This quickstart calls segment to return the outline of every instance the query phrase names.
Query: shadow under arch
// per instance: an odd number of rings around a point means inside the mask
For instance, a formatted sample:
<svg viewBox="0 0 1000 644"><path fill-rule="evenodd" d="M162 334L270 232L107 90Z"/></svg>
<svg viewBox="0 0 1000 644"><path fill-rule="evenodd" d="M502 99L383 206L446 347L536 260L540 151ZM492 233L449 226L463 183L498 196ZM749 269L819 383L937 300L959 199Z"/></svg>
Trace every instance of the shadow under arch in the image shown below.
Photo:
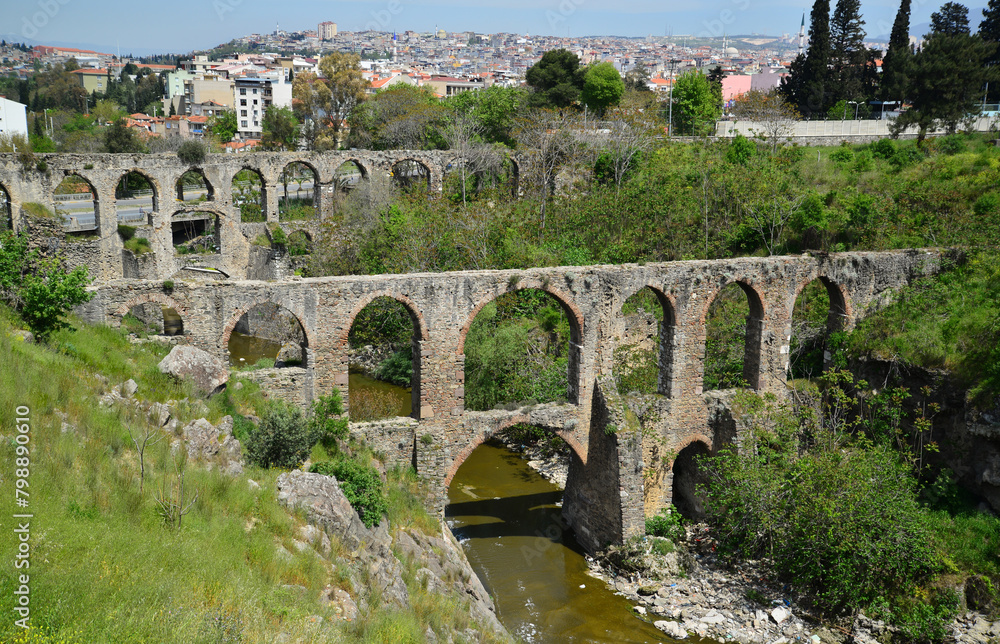
<svg viewBox="0 0 1000 644"><path fill-rule="evenodd" d="M411 299L397 292L386 290L381 290L367 294L355 303L347 317L347 322L338 340L337 346L338 350L346 353L351 332L357 318L364 309L378 299L383 297L397 302L403 305L410 317L413 333L411 337L412 356L411 399L411 417L420 420L422 412L422 345L428 338L428 330L422 313ZM343 390L342 394L349 410L349 392Z"/></svg>
<svg viewBox="0 0 1000 644"><path fill-rule="evenodd" d="M744 339L743 378L747 387L756 390L760 388L760 371L765 308L762 294L749 282L743 279L728 279L720 284L710 295L700 311L697 321L700 328L702 367L702 378L704 378L707 347L708 329L707 325L710 309L722 290L732 284L736 284L746 296L749 310Z"/></svg>
<svg viewBox="0 0 1000 644"><path fill-rule="evenodd" d="M702 496L697 489L706 482L705 473L699 469L698 459L712 454L712 442L702 434L689 439L683 443L671 465L671 502L684 518L697 521L705 518Z"/></svg>
<svg viewBox="0 0 1000 644"><path fill-rule="evenodd" d="M390 168L390 172L394 181L400 188L405 189L416 187L423 187L429 190L431 185L432 175L432 170L430 166L427 162L411 157L403 157L393 161Z"/></svg>
<svg viewBox="0 0 1000 644"><path fill-rule="evenodd" d="M0 183L0 230L13 230L13 220L14 206L11 194L9 190L4 184Z"/></svg>
<svg viewBox="0 0 1000 644"><path fill-rule="evenodd" d="M132 297L114 310L110 316L113 326L121 328L125 316L131 312L137 307L143 307L149 304L156 304L160 306L161 330L164 335L186 335L190 330L185 328L185 319L189 317L187 308L174 299L163 293L149 293ZM140 318L147 325L147 329L154 325L149 320Z"/></svg>
<svg viewBox="0 0 1000 644"><path fill-rule="evenodd" d="M580 404L580 381L582 349L582 341L584 329L584 316L572 299L564 292L542 281L535 282L533 279L531 283L520 283L515 287L509 287L504 291L491 293L482 298L471 311L459 332L456 354L463 356L463 383L464 381L464 360L466 339L473 322L485 306L502 295L528 289L533 289L545 292L557 301L569 321L570 331L568 354L568 378L567 399L570 404ZM461 401L463 409L466 401Z"/></svg>
<svg viewBox="0 0 1000 644"><path fill-rule="evenodd" d="M230 341L233 333L242 318L248 313L259 306L266 305L276 306L292 315L298 323L303 333L304 341L302 345L302 368L312 369L314 360L310 359L311 348L315 346L314 332L303 322L304 316L302 312L291 307L285 302L268 298L264 298L239 307L230 317L223 330L220 340L220 348L224 355L228 355Z"/></svg>
<svg viewBox="0 0 1000 644"><path fill-rule="evenodd" d="M673 396L671 390L673 379L675 335L677 322L676 307L676 301L660 287L648 282L638 289L624 297L616 312L620 317L627 301L644 290L652 292L662 312L663 316L658 328L659 342L657 362L658 367L657 376L657 393L667 397Z"/></svg>
<svg viewBox="0 0 1000 644"><path fill-rule="evenodd" d="M787 360L785 366L788 377L792 379L813 377L829 367L832 356L828 343L831 335L839 331L845 330L851 325L850 300L842 286L826 275L813 275L799 283L787 309L790 313L786 333L788 344Z"/></svg>

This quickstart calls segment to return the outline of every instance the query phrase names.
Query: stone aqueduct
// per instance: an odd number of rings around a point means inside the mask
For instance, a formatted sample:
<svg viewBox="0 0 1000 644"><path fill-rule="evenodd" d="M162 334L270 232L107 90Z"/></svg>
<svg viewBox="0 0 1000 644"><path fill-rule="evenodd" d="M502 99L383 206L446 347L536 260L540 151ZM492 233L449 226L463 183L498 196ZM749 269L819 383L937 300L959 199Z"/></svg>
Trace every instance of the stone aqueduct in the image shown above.
<svg viewBox="0 0 1000 644"><path fill-rule="evenodd" d="M738 438L736 425L728 413L725 392L702 392L707 310L720 289L735 282L749 299L744 378L754 389L784 394L793 308L800 291L813 280L822 280L831 299L828 328L848 328L913 278L938 270L943 256L937 251L902 251L623 265L397 275L279 279L267 265L274 257L250 241L278 220L277 195L282 169L298 161L314 170L319 215L329 216L336 189L335 172L346 161L354 161L365 176L388 172L399 161L414 160L425 166L430 190L439 190L451 157L445 152L355 151L332 153L256 153L249 155L211 155L198 167L187 166L174 155L40 155L48 168L25 167L12 155L0 155L0 185L8 200L13 224L45 243L59 245L70 264L86 264L95 278L94 298L79 311L87 321L117 325L133 307L149 303L176 310L183 322L183 340L227 360L229 338L241 317L260 303L279 305L297 318L305 334L305 368L299 371L298 393L302 402L337 387L348 398L348 335L355 317L378 296L393 298L406 306L414 323L413 417L351 426L393 461L411 464L434 484L442 508L451 477L473 449L500 429L519 422L531 423L562 436L574 451L562 508L582 544L592 550L642 532L645 517L673 499L674 457L691 444L712 451ZM511 411L472 412L464 409L464 342L471 323L481 308L504 292L526 288L541 289L559 301L571 325L567 403L538 405ZM611 375L614 351L627 329L620 309L627 298L648 286L663 308L660 341L658 395L627 398L617 392ZM169 290L163 280L181 272L187 260L174 255L170 236L173 215L190 210L213 212L220 220L221 253L196 259L221 271L218 280L177 279ZM123 176L135 170L154 186L154 207L141 230L154 247L149 260L130 263L117 230L115 188ZM62 232L60 223L28 216L23 206L32 202L53 206L55 188L69 174L85 179L96 195L98 231L84 240ZM266 223L244 223L233 200L232 177L246 167L262 176ZM180 175L193 168L212 186L212 200L195 205L172 199Z"/></svg>
<svg viewBox="0 0 1000 644"><path fill-rule="evenodd" d="M421 474L435 483L441 505L452 475L472 450L499 429L523 421L545 428L564 438L574 451L564 501L564 512L585 548L594 549L642 532L645 514L656 512L673 494L670 456L697 442L709 451L737 438L736 427L725 408L726 393L702 391L707 311L715 295L727 284L738 283L750 302L746 341L745 379L754 389L784 393L794 300L812 280L821 279L831 299L830 328L850 328L861 315L889 299L893 291L920 275L938 270L943 256L938 251L898 251L791 257L749 258L636 265L543 268L524 270L313 278L276 281L178 281L169 293L160 281L116 279L92 287L95 297L80 311L89 322L115 324L133 307L151 301L176 310L182 318L186 341L225 359L230 334L243 314L261 302L279 305L297 317L305 332L304 396L318 395L337 387L348 397L348 334L355 316L376 297L385 296L405 304L412 317L414 358L413 417L351 426L393 461L413 464ZM464 409L464 340L474 317L483 306L505 292L525 288L541 289L559 301L570 322L569 401L507 411L471 412ZM611 376L614 350L626 326L620 313L625 299L647 286L655 293L664 312L660 336L659 395L642 397L642 425L630 409L636 402L618 394Z"/></svg>
<svg viewBox="0 0 1000 644"><path fill-rule="evenodd" d="M279 197L283 169L298 162L308 167L315 177L314 201L319 218L330 216L337 191L336 170L349 161L356 165L365 181L374 176L388 176L396 164L409 161L421 165L431 191L440 191L448 168L459 161L454 153L437 151L376 151L359 150L321 153L299 152L257 152L250 154L209 154L201 164L184 164L176 154L37 154L45 170L39 170L37 164L23 165L15 154L0 154L0 201L6 196L14 229L29 225L22 208L25 203L39 203L55 211L55 191L63 180L73 175L86 181L94 195L97 229L80 238L68 237L73 243L65 246L75 263L85 263L97 279L134 278L167 279L191 262L219 269L228 277L242 279L270 276L248 267L267 263L267 258L253 257L263 251L252 243L270 225L279 222ZM118 235L116 188L123 177L133 172L144 176L153 187L153 205L137 235L149 239L153 251L136 263ZM196 212L218 216L221 251L218 256L189 258L175 256L171 235L174 217ZM241 222L240 209L234 201L233 178L242 170L251 170L261 177L263 210L268 224ZM189 170L201 175L208 188L209 198L201 202L176 200L178 180ZM516 179L517 159L511 159Z"/></svg>

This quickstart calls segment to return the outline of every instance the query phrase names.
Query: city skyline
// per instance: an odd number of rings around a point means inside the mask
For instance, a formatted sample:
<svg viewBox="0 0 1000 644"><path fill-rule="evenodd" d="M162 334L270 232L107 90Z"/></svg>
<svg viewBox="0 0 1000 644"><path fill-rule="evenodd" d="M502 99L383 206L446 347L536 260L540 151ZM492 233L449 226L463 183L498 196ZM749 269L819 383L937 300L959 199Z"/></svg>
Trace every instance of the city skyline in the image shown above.
<svg viewBox="0 0 1000 644"><path fill-rule="evenodd" d="M459 0L379 0L332 3L315 0L304 0L293 5L268 3L258 0L212 0L208 2L178 1L167 11L157 11L153 28L147 15L135 13L134 4L116 0L102 3L99 13L79 0L36 0L4 12L14 20L5 23L3 38L37 44L70 44L96 46L110 53L181 53L206 49L252 33L271 33L279 26L284 31L315 30L318 23L329 20L337 23L339 31L430 31L436 27L450 32L511 33L556 37L678 35L705 37L753 33L772 37L797 33L803 11L807 17L812 3L796 3L785 0L712 0L692 10L663 10L664 3L647 0L622 0L613 3L606 0L488 0L473 7ZM861 8L868 36L888 34L899 3L891 0L866 1ZM939 8L939 2L914 0L911 15L911 34ZM981 8L969 7L970 26L975 30L981 19ZM666 6L688 7L678 2Z"/></svg>

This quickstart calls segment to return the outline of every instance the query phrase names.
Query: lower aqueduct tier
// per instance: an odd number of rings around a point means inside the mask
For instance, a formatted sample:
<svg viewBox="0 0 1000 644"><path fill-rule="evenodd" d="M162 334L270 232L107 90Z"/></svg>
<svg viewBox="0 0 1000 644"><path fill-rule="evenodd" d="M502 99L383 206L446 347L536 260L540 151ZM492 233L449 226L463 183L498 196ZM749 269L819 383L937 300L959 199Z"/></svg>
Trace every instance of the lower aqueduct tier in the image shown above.
<svg viewBox="0 0 1000 644"><path fill-rule="evenodd" d="M743 380L753 389L785 395L793 306L802 289L817 278L825 285L830 303L827 330L847 329L913 279L938 271L944 258L938 250L871 252L630 265L319 278L287 278L270 250L252 244L260 228L279 223L277 193L284 167L300 162L314 171L313 193L319 220L328 215L338 186L337 169L350 160L365 178L377 173L390 174L399 163L419 163L430 190L437 190L452 159L443 152L351 152L323 154L257 153L250 155L212 155L198 168L212 196L195 207L217 217L218 253L199 256L202 269L215 269L218 279L186 280L188 261L172 252L171 218L193 208L168 198L181 176L192 169L173 155L41 155L48 169L24 168L13 155L0 155L0 185L12 225L50 247L58 246L70 265L85 264L95 278L93 299L77 311L89 322L116 325L135 307L162 307L176 312L183 335L178 339L228 361L228 341L245 313L264 303L288 312L302 325L302 367L281 396L302 404L337 386L348 404L348 335L355 317L377 297L390 297L406 306L413 322L413 417L350 425L393 462L411 465L435 486L437 503L443 508L450 479L473 449L502 428L526 422L560 435L573 450L562 510L583 546L591 551L643 532L644 519L674 499L674 458L690 445L709 452L739 439L723 391L703 392L707 311L721 288L736 283L748 297ZM559 302L571 325L567 404L542 404L510 411L466 411L464 341L477 312L501 294L527 288L543 290ZM653 291L661 309L658 394L642 397L646 411L641 424L611 377L615 351L627 331L621 311L624 301L645 287ZM142 227L153 249L139 259L123 248L115 214L115 192L122 176L134 171L146 177L153 189L153 208ZM56 186L68 175L81 176L95 195L95 228L81 240L55 220L30 216L24 204L53 204ZM261 176L264 223L244 223L233 200L232 179L245 168Z"/></svg>

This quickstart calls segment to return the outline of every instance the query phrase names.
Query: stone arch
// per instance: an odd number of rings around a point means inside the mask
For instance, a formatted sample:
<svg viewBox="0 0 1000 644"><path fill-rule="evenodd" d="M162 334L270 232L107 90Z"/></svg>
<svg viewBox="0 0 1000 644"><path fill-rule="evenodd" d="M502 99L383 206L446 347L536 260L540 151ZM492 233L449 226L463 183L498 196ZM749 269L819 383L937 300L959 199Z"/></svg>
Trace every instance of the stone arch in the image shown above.
<svg viewBox="0 0 1000 644"><path fill-rule="evenodd" d="M178 176L175 182L176 200L184 203L184 188L183 181L184 177L190 173L200 176L205 187L206 191L206 201L214 201L215 191L204 170L201 167L193 166L188 168Z"/></svg>
<svg viewBox="0 0 1000 644"><path fill-rule="evenodd" d="M509 427L520 424L525 424L540 428L560 437L569 445L574 455L580 460L581 464L585 465L587 461L587 451L579 441L573 432L537 424L531 422L528 416L518 415L505 420L487 432L477 433L469 444L462 448L452 461L447 471L444 481L444 488L447 489L458 470L475 449L491 438Z"/></svg>
<svg viewBox="0 0 1000 644"><path fill-rule="evenodd" d="M264 222L268 220L268 207L267 180L263 170L252 166L250 163L244 162L232 176L230 183L234 210L240 213L240 221L247 222ZM256 176L259 183L259 194L255 200L253 179L247 176L247 185L237 186L237 177L244 173L249 173Z"/></svg>
<svg viewBox="0 0 1000 644"><path fill-rule="evenodd" d="M579 404L580 396L580 384L582 353L582 345L584 329L584 317L579 308L565 292L552 286L546 278L524 282L520 282L514 287L508 287L505 291L491 293L482 298L471 311L459 332L456 354L462 357L463 373L462 381L464 382L464 365L465 343L470 328L477 316L485 306L503 294L528 289L540 290L552 296L558 303L569 321L571 333L569 342L567 378L568 382L567 399L572 404Z"/></svg>
<svg viewBox="0 0 1000 644"><path fill-rule="evenodd" d="M685 440L677 450L677 455L671 464L671 502L686 519L701 520L705 515L701 500L697 492L697 486L703 482L697 466L697 457L712 454L712 442L706 437L702 435L696 435Z"/></svg>
<svg viewBox="0 0 1000 644"><path fill-rule="evenodd" d="M385 290L367 294L356 303L347 317L347 321L338 339L337 348L346 353L350 334L354 326L356 318L363 310L378 298L384 297L402 304L409 314L413 331L411 338L412 354L411 401L411 416L419 419L423 413L422 393L423 389L422 356L422 345L428 338L426 322L421 311L411 299L401 294ZM349 389L344 393L349 405ZM347 364L342 367L347 371Z"/></svg>
<svg viewBox="0 0 1000 644"><path fill-rule="evenodd" d="M787 343L785 369L789 378L809 378L822 372L828 365L831 355L828 351L827 342L831 334L850 327L850 299L841 285L825 275L812 275L798 283L793 296L787 306L788 316L787 325L784 330L783 344ZM823 315L815 306L820 294L825 292L827 300L827 309L822 320L812 315ZM818 281L824 289L819 291L811 289L807 294L807 289ZM805 308L799 308L800 301ZM808 296L804 301L803 294Z"/></svg>
<svg viewBox="0 0 1000 644"><path fill-rule="evenodd" d="M402 188L407 188L423 183L428 190L430 189L433 176L433 171L430 164L426 161L408 156L394 160L391 164L390 172L396 184ZM412 173L403 176L402 172L408 170ZM403 164L409 164L404 168L397 170ZM426 180L421 180L422 174L426 174ZM412 177L413 170L416 170L416 178ZM422 172L417 168L423 168Z"/></svg>
<svg viewBox="0 0 1000 644"><path fill-rule="evenodd" d="M338 347L342 348L347 344L350 331L358 314L376 299L380 297L386 297L397 301L403 304L410 314L418 340L423 341L428 338L426 323L421 311L411 299L401 294L386 290L381 290L367 294L356 303L347 317L347 321L338 341Z"/></svg>
<svg viewBox="0 0 1000 644"><path fill-rule="evenodd" d="M239 307L229 319L223 329L220 341L220 348L224 355L228 352L228 348L232 333L243 316L258 306L270 304L277 306L289 312L297 320L305 338L303 361L303 366L310 370L313 366L313 361L310 357L311 349L317 346L315 342L315 333L302 321L305 317L302 311L293 308L284 302L271 299L260 299Z"/></svg>
<svg viewBox="0 0 1000 644"><path fill-rule="evenodd" d="M314 164L301 160L291 160L283 166L278 178L279 200L278 198L279 222L289 219L289 205L288 182L294 184L296 188L295 200L300 199L297 181L288 176L288 172L291 168L304 167L312 174L312 190L306 192L309 199L309 204L298 203L297 205L310 205L313 209L314 213L312 218L319 218L321 191L320 175Z"/></svg>
<svg viewBox="0 0 1000 644"><path fill-rule="evenodd" d="M94 227L86 227L86 223L81 223L77 217L69 213L63 221L63 225L67 232L76 232L89 233L96 230L99 233L101 229L101 221L99 195L93 181L82 173L75 170L65 171L63 179L57 184L55 192L58 193L63 184L72 177L76 177L86 183L92 195ZM58 215L60 211L67 212L63 209L60 209L54 192L52 201L53 211Z"/></svg>
<svg viewBox="0 0 1000 644"><path fill-rule="evenodd" d="M171 244L175 249L175 253L180 255L178 239L179 233L182 237L187 235L204 236L211 230L217 254L224 252L222 241L222 224L225 217L218 209L193 206L174 211L170 218L170 226ZM200 227L193 223L182 230L177 227L185 222L206 221L205 219L197 219L193 218L183 219L187 215L195 215L199 213L209 214L211 226L204 224ZM191 237L185 241L192 241L195 237ZM201 235L197 235L199 227Z"/></svg>
<svg viewBox="0 0 1000 644"><path fill-rule="evenodd" d="M619 316L627 300L641 292L645 289L649 289L655 297L663 314L663 318L659 325L658 369L657 386L657 393L668 397L672 396L671 389L673 378L675 333L677 324L676 301L673 295L666 292L659 286L648 282L624 297L616 309Z"/></svg>
<svg viewBox="0 0 1000 644"><path fill-rule="evenodd" d="M756 390L760 388L760 368L762 357L763 328L765 316L765 301L763 295L751 281L745 278L739 279L728 279L722 282L710 293L697 318L701 336L702 377L705 371L706 342L708 335L707 320L710 309L722 289L732 284L739 286L747 298L749 313L747 320L744 345L743 376L749 388Z"/></svg>
<svg viewBox="0 0 1000 644"><path fill-rule="evenodd" d="M155 178L150 175L145 171L138 168L132 168L121 173L115 187L116 213L119 223L125 223L125 221L136 221L145 224L151 221L152 212L160 211L159 195L161 194L159 185ZM127 183L129 175L138 175L148 182L152 190L151 201L151 210L145 218L141 218L144 210L141 206L139 211L140 217L127 220L123 220L121 211L124 208L118 204L118 199L127 199L132 198L119 190L124 182L126 183L125 190L129 190ZM119 194L124 195L119 198Z"/></svg>
<svg viewBox="0 0 1000 644"><path fill-rule="evenodd" d="M112 315L112 319L116 321L116 326L120 325L121 318L129 312L134 307L142 304L151 303L159 303L165 308L173 308L182 318L187 317L188 313L187 308L174 299L164 293L153 292L139 295L129 299L115 309Z"/></svg>

